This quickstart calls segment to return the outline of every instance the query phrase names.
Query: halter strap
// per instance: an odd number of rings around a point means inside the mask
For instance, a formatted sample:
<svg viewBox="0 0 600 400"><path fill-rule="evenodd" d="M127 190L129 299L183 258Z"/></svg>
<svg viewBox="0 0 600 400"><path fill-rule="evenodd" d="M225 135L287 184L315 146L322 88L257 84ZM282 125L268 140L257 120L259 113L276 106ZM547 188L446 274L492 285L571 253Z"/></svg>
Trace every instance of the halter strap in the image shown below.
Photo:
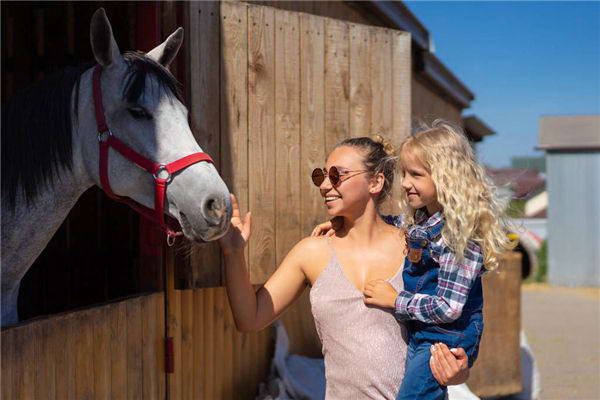
<svg viewBox="0 0 600 400"><path fill-rule="evenodd" d="M179 227L173 228L165 223L164 206L167 186L172 179L173 174L189 166L199 162L215 163L207 153L199 152L191 154L168 164L162 164L149 160L128 146L113 135L106 122L102 98L101 80L102 66L96 65L93 72L93 96L99 144L99 171L101 187L110 198L128 205L142 216L156 222L168 237L168 243L172 244L174 237L183 235ZM111 189L108 174L109 152L110 147L119 152L122 156L153 175L155 183L154 210L144 206L130 198L116 195ZM167 177L161 177L165 171Z"/></svg>

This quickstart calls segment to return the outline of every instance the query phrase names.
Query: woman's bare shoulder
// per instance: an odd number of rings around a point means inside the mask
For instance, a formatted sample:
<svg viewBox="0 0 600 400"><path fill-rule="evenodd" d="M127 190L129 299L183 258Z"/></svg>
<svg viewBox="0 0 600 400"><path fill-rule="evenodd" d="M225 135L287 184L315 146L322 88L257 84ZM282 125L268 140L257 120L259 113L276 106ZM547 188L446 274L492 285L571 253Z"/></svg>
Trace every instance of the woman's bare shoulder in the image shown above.
<svg viewBox="0 0 600 400"><path fill-rule="evenodd" d="M314 284L316 280L320 275L331 258L331 250L327 242L329 239L324 236L319 236L317 237L307 237L298 242L293 251L310 285Z"/></svg>
<svg viewBox="0 0 600 400"><path fill-rule="evenodd" d="M311 254L315 255L324 254L328 253L328 246L327 241L328 239L324 236L308 236L303 239L295 245L294 250L305 254L306 255Z"/></svg>

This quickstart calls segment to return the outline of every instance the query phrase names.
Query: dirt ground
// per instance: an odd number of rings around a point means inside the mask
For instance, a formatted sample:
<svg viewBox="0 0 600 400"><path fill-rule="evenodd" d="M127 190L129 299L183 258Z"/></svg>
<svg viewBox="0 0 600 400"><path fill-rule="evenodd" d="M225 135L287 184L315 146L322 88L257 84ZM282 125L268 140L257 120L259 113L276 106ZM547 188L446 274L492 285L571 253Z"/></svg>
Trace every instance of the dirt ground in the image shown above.
<svg viewBox="0 0 600 400"><path fill-rule="evenodd" d="M541 399L546 400L600 400L600 288L563 288L537 284L523 285L522 294L522 323L540 371L542 392Z"/></svg>

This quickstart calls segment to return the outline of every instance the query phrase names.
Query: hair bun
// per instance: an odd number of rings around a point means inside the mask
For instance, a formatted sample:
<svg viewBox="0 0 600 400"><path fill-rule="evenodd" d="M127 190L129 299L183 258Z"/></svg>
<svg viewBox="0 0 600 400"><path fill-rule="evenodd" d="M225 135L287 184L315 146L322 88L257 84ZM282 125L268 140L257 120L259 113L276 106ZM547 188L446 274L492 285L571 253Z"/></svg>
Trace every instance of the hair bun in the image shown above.
<svg viewBox="0 0 600 400"><path fill-rule="evenodd" d="M396 150L394 146L386 139L382 136L378 134L371 136L371 138L374 142L382 145L385 152L388 156L394 156L396 152Z"/></svg>

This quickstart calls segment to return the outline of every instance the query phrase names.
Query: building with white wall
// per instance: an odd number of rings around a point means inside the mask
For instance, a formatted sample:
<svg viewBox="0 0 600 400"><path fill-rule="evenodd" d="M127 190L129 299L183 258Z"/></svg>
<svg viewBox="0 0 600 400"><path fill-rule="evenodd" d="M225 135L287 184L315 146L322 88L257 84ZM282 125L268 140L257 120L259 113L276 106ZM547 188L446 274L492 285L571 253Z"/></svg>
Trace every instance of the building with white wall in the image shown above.
<svg viewBox="0 0 600 400"><path fill-rule="evenodd" d="M562 286L579 286L600 287L600 115L584 115L580 116L549 116L541 118L538 145L546 154L548 205L548 275L549 283Z"/></svg>

